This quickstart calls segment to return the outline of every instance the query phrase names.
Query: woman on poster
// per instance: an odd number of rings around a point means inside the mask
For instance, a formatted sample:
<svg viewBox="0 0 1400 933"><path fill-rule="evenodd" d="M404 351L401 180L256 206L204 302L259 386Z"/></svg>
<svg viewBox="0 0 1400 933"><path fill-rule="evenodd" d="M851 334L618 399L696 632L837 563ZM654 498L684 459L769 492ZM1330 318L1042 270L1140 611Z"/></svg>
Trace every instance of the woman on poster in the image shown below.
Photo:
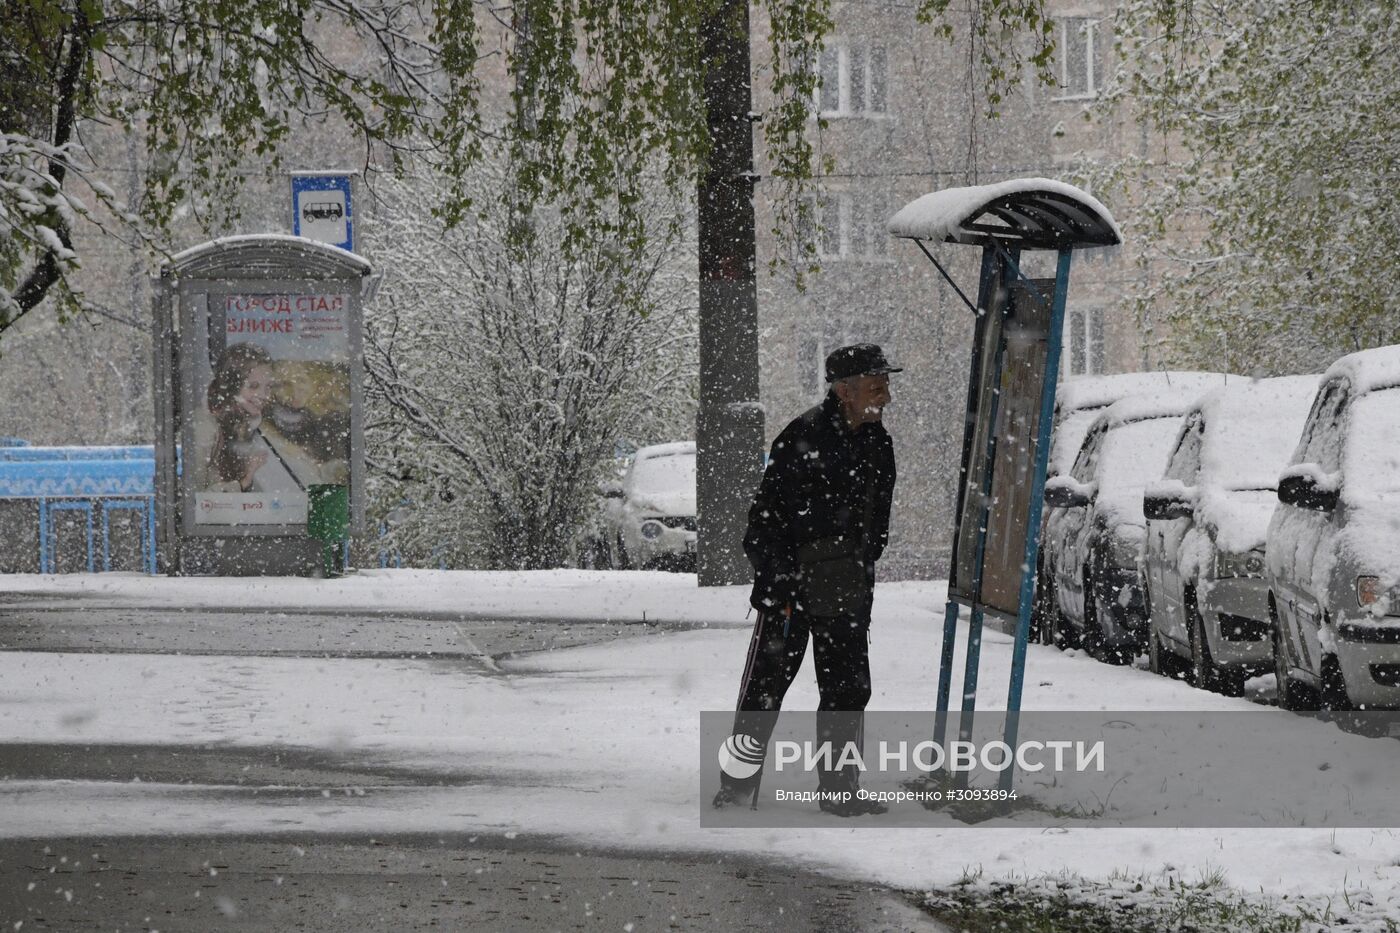
<svg viewBox="0 0 1400 933"><path fill-rule="evenodd" d="M207 407L215 422L207 462L207 476L202 488L210 492L283 493L305 492L308 485L345 482L345 460L339 459L321 460L285 435L272 416L275 406L275 365L267 351L251 343L229 345L220 355L207 390Z"/></svg>

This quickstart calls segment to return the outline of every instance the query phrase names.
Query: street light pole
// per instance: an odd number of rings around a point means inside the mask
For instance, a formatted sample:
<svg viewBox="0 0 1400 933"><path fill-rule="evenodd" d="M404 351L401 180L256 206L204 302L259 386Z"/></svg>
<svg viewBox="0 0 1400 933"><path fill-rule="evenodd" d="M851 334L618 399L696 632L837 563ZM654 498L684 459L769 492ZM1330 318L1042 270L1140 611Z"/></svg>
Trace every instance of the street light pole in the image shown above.
<svg viewBox="0 0 1400 933"><path fill-rule="evenodd" d="M764 434L758 376L755 218L752 197L754 185L748 0L724 0L704 26L706 116L713 149L698 191L700 391L697 431L698 578L701 586L739 584L752 578L742 547L748 505L761 475Z"/></svg>

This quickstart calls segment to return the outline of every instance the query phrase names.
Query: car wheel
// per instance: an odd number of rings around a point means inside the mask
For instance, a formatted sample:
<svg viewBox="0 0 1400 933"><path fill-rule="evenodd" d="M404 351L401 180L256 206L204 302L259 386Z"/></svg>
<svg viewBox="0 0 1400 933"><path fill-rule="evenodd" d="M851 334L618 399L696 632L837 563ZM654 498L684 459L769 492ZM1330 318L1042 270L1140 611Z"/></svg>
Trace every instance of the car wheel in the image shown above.
<svg viewBox="0 0 1400 933"><path fill-rule="evenodd" d="M616 551L617 569L624 570L632 570L632 563L629 556L621 533L618 533L616 541Z"/></svg>
<svg viewBox="0 0 1400 933"><path fill-rule="evenodd" d="M1149 623L1149 667L1152 672L1173 679L1180 679L1185 672L1185 666L1181 658L1167 647L1163 642L1160 633L1154 624Z"/></svg>
<svg viewBox="0 0 1400 933"><path fill-rule="evenodd" d="M1096 595L1093 578L1085 577L1083 594L1083 630L1080 636L1080 645L1088 654L1099 660L1103 660L1103 633L1099 623L1098 612L1099 601Z"/></svg>
<svg viewBox="0 0 1400 933"><path fill-rule="evenodd" d="M1111 608L1096 595L1093 599L1092 606L1092 621L1086 619L1086 626L1091 625L1097 634L1097 659L1105 663L1117 666L1129 665L1135 657L1135 650L1133 646L1112 647L1106 644L1102 635L1103 630L1099 622L1100 618L1107 617L1111 619Z"/></svg>
<svg viewBox="0 0 1400 933"><path fill-rule="evenodd" d="M1073 649L1080 647L1080 641L1079 634L1069 623L1063 612L1056 606L1051 617L1050 640L1053 645L1063 650Z"/></svg>
<svg viewBox="0 0 1400 933"><path fill-rule="evenodd" d="M1187 591L1185 602L1190 621L1191 665L1191 681L1196 687L1231 697L1242 696L1245 678L1243 669L1220 669L1212 659L1206 634L1204 620L1199 610L1193 591Z"/></svg>
<svg viewBox="0 0 1400 933"><path fill-rule="evenodd" d="M1318 698L1311 688L1293 679L1290 674L1290 668L1283 639L1282 628L1274 602L1270 599L1269 607L1272 626L1272 648L1274 672L1276 677L1278 705L1284 709L1297 712L1314 711L1318 708Z"/></svg>

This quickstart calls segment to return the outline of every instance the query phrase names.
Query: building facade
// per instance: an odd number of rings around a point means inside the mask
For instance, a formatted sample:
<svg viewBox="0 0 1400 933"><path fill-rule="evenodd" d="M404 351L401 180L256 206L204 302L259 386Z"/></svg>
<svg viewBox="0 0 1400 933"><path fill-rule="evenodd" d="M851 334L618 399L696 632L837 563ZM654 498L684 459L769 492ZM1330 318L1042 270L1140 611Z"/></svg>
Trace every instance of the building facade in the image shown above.
<svg viewBox="0 0 1400 933"><path fill-rule="evenodd" d="M1112 3L1055 4L1058 87L1046 88L1024 80L988 118L981 74L972 66L965 30L950 43L915 22L911 7L887 2L853 2L833 5L834 30L816 66L823 81L813 101L812 131L820 156L830 156L834 164L811 201L813 223L805 235L821 268L799 287L795 273L772 260L792 257L800 247L772 235L773 217L759 198L761 382L770 440L791 417L820 399L826 388L821 375L822 360L832 348L855 341L880 342L906 371L894 379L894 400L885 420L895 440L900 474L885 573L895 577L936 577L947 571L974 316L914 244L889 237L884 223L900 207L930 190L1039 175L1077 181L1083 169L1145 151L1151 140L1125 119L1099 117L1093 110L1110 69ZM1135 370L1153 364L1137 320L1121 303L1136 268L1129 245L1078 252L1066 312L1062 377ZM975 296L980 249L945 244L933 250L968 295ZM757 21L752 41L756 63L767 55L765 27ZM1027 274L1053 275L1052 257L1030 257ZM1126 206L1110 203L1120 221Z"/></svg>

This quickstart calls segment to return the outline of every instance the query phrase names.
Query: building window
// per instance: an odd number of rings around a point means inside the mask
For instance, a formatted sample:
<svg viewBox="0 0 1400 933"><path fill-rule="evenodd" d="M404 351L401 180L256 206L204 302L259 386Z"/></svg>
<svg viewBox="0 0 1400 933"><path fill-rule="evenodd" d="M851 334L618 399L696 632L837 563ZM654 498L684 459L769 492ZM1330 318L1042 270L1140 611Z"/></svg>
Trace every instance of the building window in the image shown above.
<svg viewBox="0 0 1400 933"><path fill-rule="evenodd" d="M821 51L818 62L820 84L815 93L815 102L818 113L823 117L850 117L882 115L886 112L888 98L886 52L884 47L857 40L837 39Z"/></svg>
<svg viewBox="0 0 1400 933"><path fill-rule="evenodd" d="M848 192L829 192L815 197L812 203L813 239L820 260L848 260L879 261L887 258L889 236L886 229L888 211L883 197Z"/></svg>
<svg viewBox="0 0 1400 933"><path fill-rule="evenodd" d="M1062 354L1064 375L1069 376L1097 374L1104 372L1104 343L1102 311L1098 308L1067 309Z"/></svg>
<svg viewBox="0 0 1400 933"><path fill-rule="evenodd" d="M1098 20L1084 17L1066 17L1058 20L1056 32L1056 53L1058 64L1059 92L1056 99L1081 99L1096 97L1098 90L1098 77L1096 63L1096 47Z"/></svg>

